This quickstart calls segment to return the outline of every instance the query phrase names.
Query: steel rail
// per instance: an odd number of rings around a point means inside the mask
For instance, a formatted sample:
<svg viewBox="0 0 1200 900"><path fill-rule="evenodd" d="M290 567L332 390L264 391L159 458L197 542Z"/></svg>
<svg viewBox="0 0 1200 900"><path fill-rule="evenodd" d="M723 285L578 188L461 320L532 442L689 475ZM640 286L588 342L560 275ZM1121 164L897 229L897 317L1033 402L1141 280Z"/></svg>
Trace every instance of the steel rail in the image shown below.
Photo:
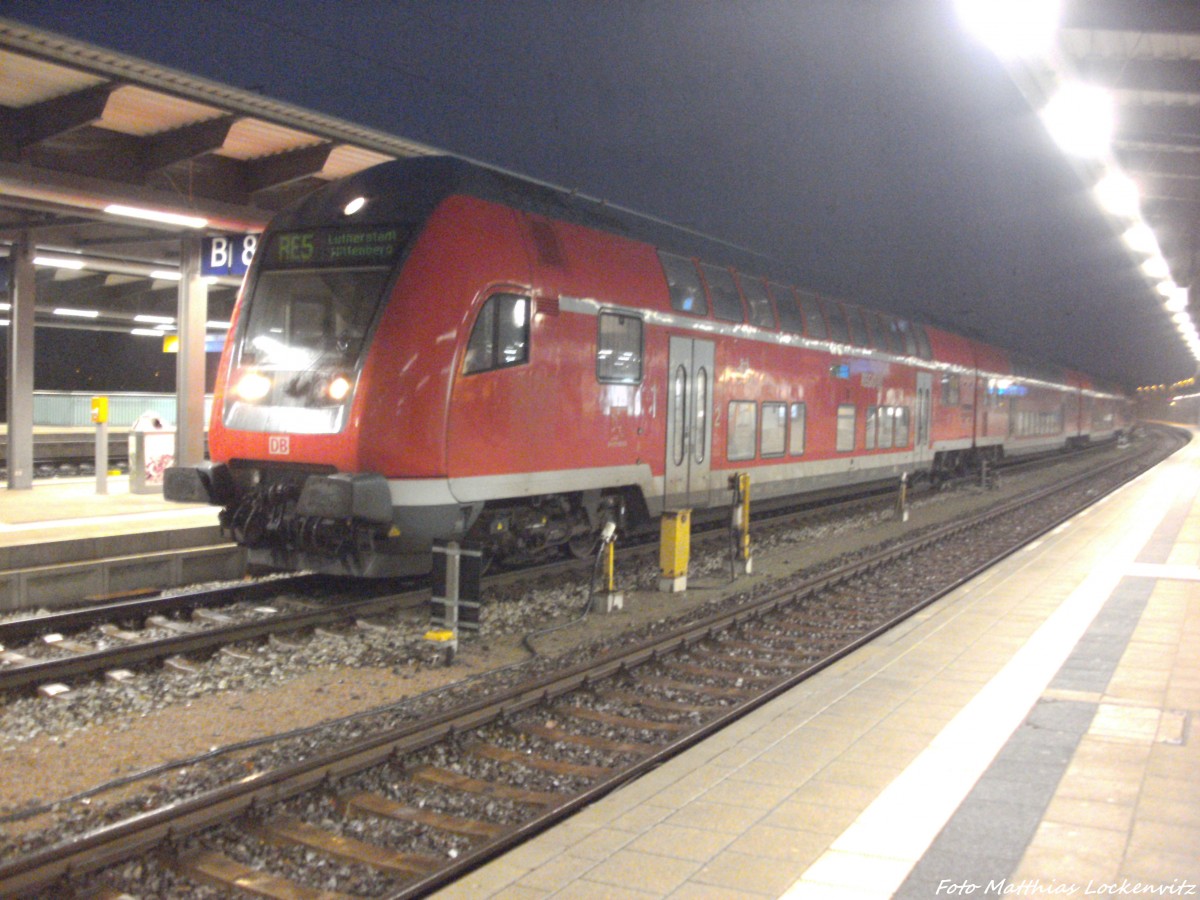
<svg viewBox="0 0 1200 900"><path fill-rule="evenodd" d="M195 653L258 638L339 623L356 618L389 612L408 603L415 605L425 599L412 594L389 594L384 596L334 605L324 609L278 615L250 622L206 628L194 632L60 658L30 662L0 670L0 691L10 691L31 685L64 681L112 669L139 665L173 656Z"/></svg>
<svg viewBox="0 0 1200 900"><path fill-rule="evenodd" d="M951 524L940 526L817 577L780 590L732 611L719 611L664 635L613 651L599 661L581 663L443 713L273 771L254 774L242 780L43 849L0 865L0 898L24 896L66 879L84 875L232 819L254 807L282 802L330 780L342 778L509 715L696 644L714 634L757 619L850 578L1096 478L1100 474L1131 463L1122 459ZM787 677L769 689L557 807L464 855L450 866L391 895L397 900L421 895L464 874L658 764L671 753L677 753L812 676L1044 534L1146 470L1140 466L1112 486L1042 524L1040 528L939 589L907 610L798 674Z"/></svg>

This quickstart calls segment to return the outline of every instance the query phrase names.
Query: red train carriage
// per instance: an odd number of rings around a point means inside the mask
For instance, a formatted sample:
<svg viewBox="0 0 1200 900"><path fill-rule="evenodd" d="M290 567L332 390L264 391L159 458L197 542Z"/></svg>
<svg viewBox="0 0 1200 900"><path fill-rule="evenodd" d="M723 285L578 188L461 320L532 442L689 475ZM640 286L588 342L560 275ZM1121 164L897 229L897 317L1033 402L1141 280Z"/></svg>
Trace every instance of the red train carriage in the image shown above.
<svg viewBox="0 0 1200 900"><path fill-rule="evenodd" d="M360 575L398 574L426 570L433 538L479 539L503 556L531 556L565 547L583 552L607 517L654 517L668 507L702 509L727 502L731 472L750 470L757 499L771 499L911 473L951 470L1051 436L1066 439L1065 397L1080 398L1081 386L1021 374L1002 351L800 289L784 270L743 251L560 191L452 159L429 158L385 164L328 187L276 218L260 243L222 360L209 436L212 462L167 471L167 499L219 503L223 522L257 563ZM1092 402L1118 402L1096 389Z"/></svg>

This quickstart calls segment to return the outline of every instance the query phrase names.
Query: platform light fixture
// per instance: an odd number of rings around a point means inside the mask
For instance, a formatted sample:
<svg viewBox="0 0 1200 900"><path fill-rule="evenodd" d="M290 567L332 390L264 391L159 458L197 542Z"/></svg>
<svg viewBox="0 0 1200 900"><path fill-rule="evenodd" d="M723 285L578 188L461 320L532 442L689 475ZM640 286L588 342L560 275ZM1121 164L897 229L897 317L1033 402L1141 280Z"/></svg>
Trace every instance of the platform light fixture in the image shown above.
<svg viewBox="0 0 1200 900"><path fill-rule="evenodd" d="M175 322L174 317L145 314L139 314L134 316L134 321L137 322L151 324L160 324L169 325Z"/></svg>
<svg viewBox="0 0 1200 900"><path fill-rule="evenodd" d="M1095 194L1102 207L1111 214L1120 218L1135 220L1139 215L1140 193L1136 184L1126 175L1120 171L1110 170L1094 187Z"/></svg>
<svg viewBox="0 0 1200 900"><path fill-rule="evenodd" d="M90 310L70 308L56 308L52 311L54 315L65 317L86 318L93 319L98 318L100 314L98 310Z"/></svg>
<svg viewBox="0 0 1200 900"><path fill-rule="evenodd" d="M1164 258L1160 255L1155 255L1142 262L1140 266L1141 271L1149 278L1161 280L1168 279L1170 275L1169 267Z"/></svg>
<svg viewBox="0 0 1200 900"><path fill-rule="evenodd" d="M40 266L58 268L72 270L81 270L85 268L85 262L81 259L76 259L68 257L39 256L33 257L33 265Z"/></svg>
<svg viewBox="0 0 1200 900"><path fill-rule="evenodd" d="M1189 291L1187 288L1176 286L1173 292L1167 298L1164 304L1165 309L1169 312L1186 312L1189 302Z"/></svg>
<svg viewBox="0 0 1200 900"><path fill-rule="evenodd" d="M967 31L1003 59L1043 54L1052 47L1061 15L1061 0L956 0L955 4L959 17Z"/></svg>
<svg viewBox="0 0 1200 900"><path fill-rule="evenodd" d="M182 275L179 271L159 269L154 269L149 272L149 277L159 280L178 281L182 281Z"/></svg>
<svg viewBox="0 0 1200 900"><path fill-rule="evenodd" d="M206 218L153 209L136 207L120 204L111 204L103 208L104 212L113 215L197 229L205 228L209 224Z"/></svg>
<svg viewBox="0 0 1200 900"><path fill-rule="evenodd" d="M1159 251L1157 239L1154 233L1145 222L1139 221L1128 228L1122 235L1122 239L1127 246L1136 253L1149 256L1157 255Z"/></svg>
<svg viewBox="0 0 1200 900"><path fill-rule="evenodd" d="M362 196L358 196L349 201L345 206L343 210L343 215L350 216L356 214L364 208L367 202L366 198Z"/></svg>
<svg viewBox="0 0 1200 900"><path fill-rule="evenodd" d="M1100 158L1109 151L1115 124L1114 102L1111 93L1097 86L1078 82L1071 82L1061 86L1042 110L1041 117L1047 129L1063 151L1072 155L1087 158Z"/></svg>

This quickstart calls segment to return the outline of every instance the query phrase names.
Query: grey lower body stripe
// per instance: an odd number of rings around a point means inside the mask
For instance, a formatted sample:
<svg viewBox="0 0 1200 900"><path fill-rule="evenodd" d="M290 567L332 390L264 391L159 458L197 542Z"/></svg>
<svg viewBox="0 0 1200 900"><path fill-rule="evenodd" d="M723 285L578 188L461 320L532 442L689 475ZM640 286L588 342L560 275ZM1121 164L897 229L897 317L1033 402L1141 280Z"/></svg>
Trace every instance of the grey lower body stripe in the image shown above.
<svg viewBox="0 0 1200 900"><path fill-rule="evenodd" d="M1003 896L1003 885L1008 885L1050 802L1061 779L1098 709L1098 703L1081 700L1039 699L893 897L902 900L917 900L946 895L938 886L969 884L981 886L972 896ZM1148 601L1155 582L1148 579L1122 579L1048 687L1053 690L1104 693Z"/></svg>

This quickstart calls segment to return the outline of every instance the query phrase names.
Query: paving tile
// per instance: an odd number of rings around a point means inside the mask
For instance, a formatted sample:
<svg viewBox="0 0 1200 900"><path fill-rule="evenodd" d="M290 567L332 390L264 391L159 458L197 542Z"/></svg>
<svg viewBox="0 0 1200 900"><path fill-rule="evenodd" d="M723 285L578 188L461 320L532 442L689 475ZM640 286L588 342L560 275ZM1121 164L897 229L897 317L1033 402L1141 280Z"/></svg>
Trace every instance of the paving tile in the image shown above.
<svg viewBox="0 0 1200 900"><path fill-rule="evenodd" d="M699 797L707 802L719 803L765 810L772 809L795 792L796 787L789 785L765 784L750 782L735 778L729 778L711 787Z"/></svg>
<svg viewBox="0 0 1200 900"><path fill-rule="evenodd" d="M798 874L787 867L765 861L759 857L727 850L705 865L691 877L690 882L697 885L712 885L778 897L792 885Z"/></svg>
<svg viewBox="0 0 1200 900"><path fill-rule="evenodd" d="M733 835L717 831L660 823L634 839L629 845L629 849L661 856L668 856L686 860L707 861L737 838Z"/></svg>
<svg viewBox="0 0 1200 900"><path fill-rule="evenodd" d="M1190 854L1197 860L1197 875L1200 876L1200 825L1189 826L1139 819L1134 825L1129 840L1129 851L1145 853L1156 852L1181 855Z"/></svg>
<svg viewBox="0 0 1200 900"><path fill-rule="evenodd" d="M1044 819L1048 821L1071 825L1084 825L1127 833L1133 821L1135 806L1125 805L1059 796L1053 799L1045 812Z"/></svg>
<svg viewBox="0 0 1200 900"><path fill-rule="evenodd" d="M620 888L632 888L661 897L666 896L681 885L701 867L698 862L680 859L626 849L599 863L587 873L586 880L616 886Z"/></svg>
<svg viewBox="0 0 1200 900"><path fill-rule="evenodd" d="M642 833L672 815L675 807L645 803L631 809L611 821L609 827L616 830L637 833Z"/></svg>
<svg viewBox="0 0 1200 900"><path fill-rule="evenodd" d="M726 834L739 834L746 828L764 817L765 811L759 808L704 801L696 801L678 810L669 817L665 822L683 826L722 832Z"/></svg>
<svg viewBox="0 0 1200 900"><path fill-rule="evenodd" d="M559 856L526 873L516 881L515 885L531 889L555 892L583 877L599 861L586 859L568 854ZM482 875L491 869L490 865L474 873Z"/></svg>
<svg viewBox="0 0 1200 900"><path fill-rule="evenodd" d="M806 830L829 837L840 835L858 816L859 810L852 807L840 807L827 804L810 802L806 800L793 799L784 802L767 814L761 820L762 824L776 827Z"/></svg>
<svg viewBox="0 0 1200 900"><path fill-rule="evenodd" d="M555 900L651 900L657 900L662 896L654 892L639 891L633 888L602 882L598 882L582 879L566 886L560 891L553 893Z"/></svg>
<svg viewBox="0 0 1200 900"><path fill-rule="evenodd" d="M728 888L710 884L700 884L689 882L683 885L670 895L668 900L769 900L774 900L776 894L765 892L760 893L733 888Z"/></svg>
<svg viewBox="0 0 1200 900"><path fill-rule="evenodd" d="M821 856L829 846L829 837L808 831L758 824L750 828L729 846L729 851L791 864L798 873Z"/></svg>

